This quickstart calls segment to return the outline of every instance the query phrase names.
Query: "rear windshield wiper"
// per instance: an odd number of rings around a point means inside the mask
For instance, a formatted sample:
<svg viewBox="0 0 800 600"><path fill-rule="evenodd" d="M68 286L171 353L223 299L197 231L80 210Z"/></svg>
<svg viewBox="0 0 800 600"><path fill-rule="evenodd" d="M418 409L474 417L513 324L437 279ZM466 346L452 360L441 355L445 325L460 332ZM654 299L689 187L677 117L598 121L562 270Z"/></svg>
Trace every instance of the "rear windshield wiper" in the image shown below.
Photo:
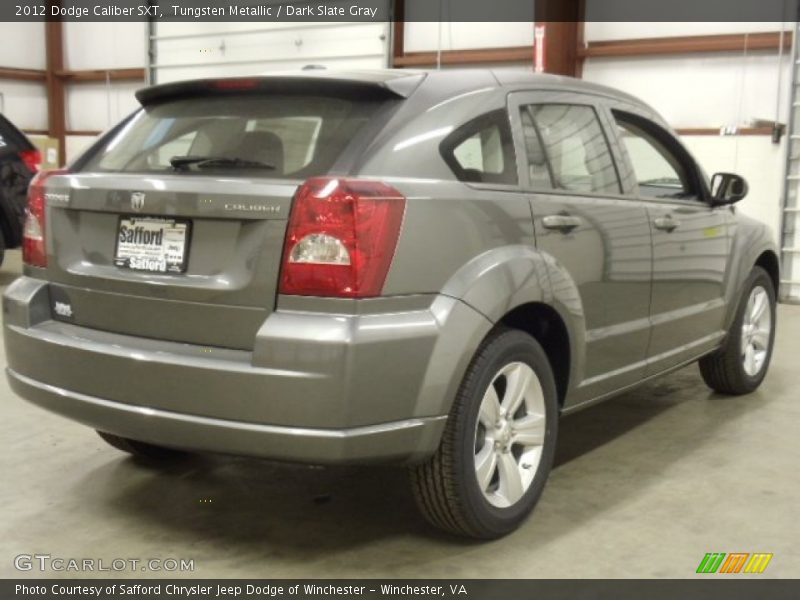
<svg viewBox="0 0 800 600"><path fill-rule="evenodd" d="M191 165L195 165L198 169L211 168L231 168L254 169L261 169L272 170L276 169L275 165L263 162L237 158L205 156L197 156L187 155L185 156L175 156L170 159L170 163L176 170L181 169L185 169Z"/></svg>

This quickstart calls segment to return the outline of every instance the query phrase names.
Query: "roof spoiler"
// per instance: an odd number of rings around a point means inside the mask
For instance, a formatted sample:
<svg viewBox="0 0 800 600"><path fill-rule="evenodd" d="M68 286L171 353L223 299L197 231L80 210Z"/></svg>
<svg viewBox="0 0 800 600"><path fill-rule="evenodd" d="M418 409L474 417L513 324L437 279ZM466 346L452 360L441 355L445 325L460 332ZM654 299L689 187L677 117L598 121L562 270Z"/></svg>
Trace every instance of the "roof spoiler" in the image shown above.
<svg viewBox="0 0 800 600"><path fill-rule="evenodd" d="M262 76L252 77L200 79L157 85L138 90L135 95L140 104L144 106L175 98L236 93L262 93L266 92L294 94L307 93L349 97L356 95L362 98L380 99L385 98L407 98L419 85L425 77L422 73L405 75L379 80L334 77L313 75L307 72L302 74L286 76Z"/></svg>

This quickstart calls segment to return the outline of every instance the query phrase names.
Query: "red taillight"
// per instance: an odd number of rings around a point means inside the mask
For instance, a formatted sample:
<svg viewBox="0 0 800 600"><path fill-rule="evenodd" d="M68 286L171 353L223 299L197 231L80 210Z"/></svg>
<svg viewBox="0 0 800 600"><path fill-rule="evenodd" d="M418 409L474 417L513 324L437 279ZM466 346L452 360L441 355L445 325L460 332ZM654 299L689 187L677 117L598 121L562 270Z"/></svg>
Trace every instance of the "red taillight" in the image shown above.
<svg viewBox="0 0 800 600"><path fill-rule="evenodd" d="M397 190L382 182L352 179L330 178L314 178L305 182L296 193L289 221L284 249L280 288L281 294L357 298L380 296L396 247L405 209L405 199Z"/></svg>
<svg viewBox="0 0 800 600"><path fill-rule="evenodd" d="M37 149L32 149L19 152L19 157L30 171L35 174L39 172L41 166L42 158L40 151Z"/></svg>
<svg viewBox="0 0 800 600"><path fill-rule="evenodd" d="M25 213L25 220L23 229L22 252L24 262L32 266L47 267L47 257L45 243L46 210L45 189L45 184L48 178L54 175L62 174L66 172L61 170L39 172L31 182L28 189L28 201Z"/></svg>

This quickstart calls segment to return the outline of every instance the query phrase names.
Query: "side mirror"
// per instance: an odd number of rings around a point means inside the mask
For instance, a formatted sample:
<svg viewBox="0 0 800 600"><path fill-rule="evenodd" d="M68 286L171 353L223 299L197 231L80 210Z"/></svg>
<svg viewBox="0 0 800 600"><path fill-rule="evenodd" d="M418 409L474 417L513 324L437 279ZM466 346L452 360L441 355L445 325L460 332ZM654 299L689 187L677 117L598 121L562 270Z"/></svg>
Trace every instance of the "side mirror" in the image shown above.
<svg viewBox="0 0 800 600"><path fill-rule="evenodd" d="M711 190L712 200L714 205L731 205L745 198L748 192L748 185L745 179L737 174L721 172L713 175L711 179Z"/></svg>

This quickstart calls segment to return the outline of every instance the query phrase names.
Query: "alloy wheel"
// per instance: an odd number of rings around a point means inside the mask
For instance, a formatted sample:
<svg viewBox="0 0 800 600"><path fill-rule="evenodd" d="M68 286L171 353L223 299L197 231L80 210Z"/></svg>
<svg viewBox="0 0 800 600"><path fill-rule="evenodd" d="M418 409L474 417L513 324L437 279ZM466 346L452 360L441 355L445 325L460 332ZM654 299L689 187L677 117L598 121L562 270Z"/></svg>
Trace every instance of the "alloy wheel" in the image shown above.
<svg viewBox="0 0 800 600"><path fill-rule="evenodd" d="M530 487L536 474L541 461L546 429L546 417L544 395L539 378L530 366L521 362L513 362L504 366L495 374L482 399L475 431L475 450L474 463L477 482L486 500L495 507L506 508L515 505Z"/></svg>
<svg viewBox="0 0 800 600"><path fill-rule="evenodd" d="M764 366L768 353L772 331L772 318L770 300L766 290L760 286L755 286L751 292L745 310L741 333L741 353L744 369L747 375L751 377L758 375Z"/></svg>

